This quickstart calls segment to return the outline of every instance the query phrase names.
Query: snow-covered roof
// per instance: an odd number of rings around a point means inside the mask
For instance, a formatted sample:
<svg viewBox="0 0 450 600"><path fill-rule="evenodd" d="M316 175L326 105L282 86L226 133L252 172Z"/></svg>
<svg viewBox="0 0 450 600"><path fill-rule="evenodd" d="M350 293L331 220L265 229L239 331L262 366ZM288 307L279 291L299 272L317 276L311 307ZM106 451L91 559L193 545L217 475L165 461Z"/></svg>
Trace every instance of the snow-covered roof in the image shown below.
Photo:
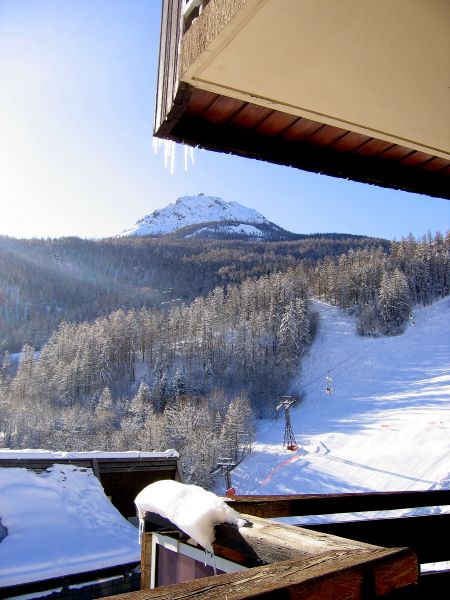
<svg viewBox="0 0 450 600"><path fill-rule="evenodd" d="M94 451L84 452L75 452L53 451L42 449L24 449L14 450L3 447L0 451L0 460L7 459L29 459L80 460L105 459L115 460L113 459L133 459L137 458L141 459L162 458L178 458L179 454L176 450L170 449L163 452L141 452L137 451L115 452Z"/></svg>
<svg viewBox="0 0 450 600"><path fill-rule="evenodd" d="M243 526L245 522L236 511L227 505L224 500L213 493L205 490L198 486L184 484L170 480L162 480L149 485L140 492L135 500L142 528L142 523L147 512L152 512L168 519L179 528L207 550L212 550L212 544L215 538L214 528L217 524L228 523Z"/></svg>
<svg viewBox="0 0 450 600"><path fill-rule="evenodd" d="M22 584L125 564L138 562L140 555L137 530L117 510L106 497L99 481L89 469L68 465L55 465L43 473L37 474L24 468L0 468L0 519L8 534L0 543L0 587Z"/></svg>

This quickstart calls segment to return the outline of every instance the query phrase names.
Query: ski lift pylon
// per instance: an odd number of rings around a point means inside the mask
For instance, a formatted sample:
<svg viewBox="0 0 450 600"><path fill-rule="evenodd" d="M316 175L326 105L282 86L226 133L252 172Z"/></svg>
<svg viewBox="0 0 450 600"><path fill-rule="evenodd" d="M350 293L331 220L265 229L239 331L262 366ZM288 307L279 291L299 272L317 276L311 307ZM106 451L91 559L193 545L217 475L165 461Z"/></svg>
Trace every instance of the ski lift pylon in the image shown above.
<svg viewBox="0 0 450 600"><path fill-rule="evenodd" d="M231 471L238 465L240 461L236 462L230 457L222 457L217 460L217 466L211 473L213 476L219 474L225 478L226 490L226 496L229 497L236 495L236 491L232 484Z"/></svg>
<svg viewBox="0 0 450 600"><path fill-rule="evenodd" d="M292 427L290 417L290 408L295 401L291 396L283 396L277 408L277 412L282 408L284 408L285 418L285 429L283 447L291 451L296 451L298 447Z"/></svg>

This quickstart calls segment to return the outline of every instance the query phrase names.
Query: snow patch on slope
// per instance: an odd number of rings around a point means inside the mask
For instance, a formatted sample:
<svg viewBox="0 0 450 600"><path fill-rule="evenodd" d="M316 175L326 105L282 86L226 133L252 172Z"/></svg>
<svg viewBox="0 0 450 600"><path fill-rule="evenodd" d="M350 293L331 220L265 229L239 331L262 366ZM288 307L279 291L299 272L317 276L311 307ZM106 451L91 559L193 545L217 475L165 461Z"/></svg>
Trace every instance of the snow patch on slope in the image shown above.
<svg viewBox="0 0 450 600"><path fill-rule="evenodd" d="M119 236L136 236L166 234L183 227L195 224L218 221L236 221L248 223L268 223L267 219L261 214L236 202L227 202L217 197L200 194L196 196L184 196L179 198L173 203L142 218L131 227L121 232Z"/></svg>
<svg viewBox="0 0 450 600"><path fill-rule="evenodd" d="M305 399L291 411L292 425L300 448L295 454L282 449L284 419L259 421L254 450L233 473L233 482L239 494L284 494L422 490L450 485L450 300L446 298L428 307L417 308L414 312L415 327L409 327L404 334L395 337L363 338L356 335L354 319L338 308L319 302L314 305L320 316L319 331L296 382L297 389L305 391ZM325 394L326 376L329 371L333 379L332 395Z"/></svg>
<svg viewBox="0 0 450 600"><path fill-rule="evenodd" d="M264 233L259 229L253 225L240 223L236 225L224 225L220 227L220 233L231 234L244 235L257 238L262 238L266 237ZM194 233L186 236L188 238L201 236L206 233L216 233L217 229L213 227L206 226L199 229Z"/></svg>

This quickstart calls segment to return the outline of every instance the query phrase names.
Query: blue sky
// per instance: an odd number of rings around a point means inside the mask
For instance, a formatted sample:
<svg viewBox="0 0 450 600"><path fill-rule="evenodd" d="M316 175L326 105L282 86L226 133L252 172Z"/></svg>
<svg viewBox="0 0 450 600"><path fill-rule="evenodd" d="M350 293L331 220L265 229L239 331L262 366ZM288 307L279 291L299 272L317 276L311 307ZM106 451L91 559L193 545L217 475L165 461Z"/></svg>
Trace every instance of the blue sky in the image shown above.
<svg viewBox="0 0 450 600"><path fill-rule="evenodd" d="M199 150L195 150L195 166L183 171L183 148L177 146L175 173L165 168L162 151L156 156L151 148L160 21L160 0L0 0L0 234L18 237L56 237L69 235L96 238L114 235L146 214L173 201L179 196L201 192L236 201L260 211L269 219L292 231L304 233L336 231L399 238L411 232L416 236L450 228L450 202L355 183L252 160Z"/></svg>

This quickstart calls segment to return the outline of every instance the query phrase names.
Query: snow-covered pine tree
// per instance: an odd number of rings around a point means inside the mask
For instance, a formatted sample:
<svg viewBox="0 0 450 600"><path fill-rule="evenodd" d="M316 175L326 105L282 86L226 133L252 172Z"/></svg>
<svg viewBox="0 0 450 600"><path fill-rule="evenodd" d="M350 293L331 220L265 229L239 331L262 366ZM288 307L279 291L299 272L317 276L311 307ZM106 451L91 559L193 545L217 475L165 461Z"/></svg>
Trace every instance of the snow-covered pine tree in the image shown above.
<svg viewBox="0 0 450 600"><path fill-rule="evenodd" d="M379 295L379 310L384 332L388 335L395 335L402 332L411 310L411 302L410 293L406 277L398 268L391 272L385 272L381 281Z"/></svg>
<svg viewBox="0 0 450 600"><path fill-rule="evenodd" d="M153 412L150 389L146 383L142 381L136 394L127 407L126 414L123 418L121 424L121 428L132 435L139 431L144 424L148 415Z"/></svg>
<svg viewBox="0 0 450 600"><path fill-rule="evenodd" d="M186 394L186 382L184 377L180 369L178 368L173 378L171 385L173 395L177 398Z"/></svg>
<svg viewBox="0 0 450 600"><path fill-rule="evenodd" d="M117 417L112 399L111 393L108 387L105 387L102 392L98 401L95 407L95 417L98 431L110 432L115 428Z"/></svg>
<svg viewBox="0 0 450 600"><path fill-rule="evenodd" d="M248 399L242 395L238 395L231 403L226 413L220 438L220 454L225 457L230 458L235 463L239 462L251 449L253 438L253 414Z"/></svg>
<svg viewBox="0 0 450 600"><path fill-rule="evenodd" d="M279 339L280 353L281 357L290 370L299 364L300 359L310 342L310 324L307 309L306 301L298 297L297 299L289 301L284 311L281 321L279 331Z"/></svg>
<svg viewBox="0 0 450 600"><path fill-rule="evenodd" d="M169 384L167 374L162 372L162 370L155 371L155 373L150 395L152 403L154 407L157 412L161 412L163 411L170 396Z"/></svg>

